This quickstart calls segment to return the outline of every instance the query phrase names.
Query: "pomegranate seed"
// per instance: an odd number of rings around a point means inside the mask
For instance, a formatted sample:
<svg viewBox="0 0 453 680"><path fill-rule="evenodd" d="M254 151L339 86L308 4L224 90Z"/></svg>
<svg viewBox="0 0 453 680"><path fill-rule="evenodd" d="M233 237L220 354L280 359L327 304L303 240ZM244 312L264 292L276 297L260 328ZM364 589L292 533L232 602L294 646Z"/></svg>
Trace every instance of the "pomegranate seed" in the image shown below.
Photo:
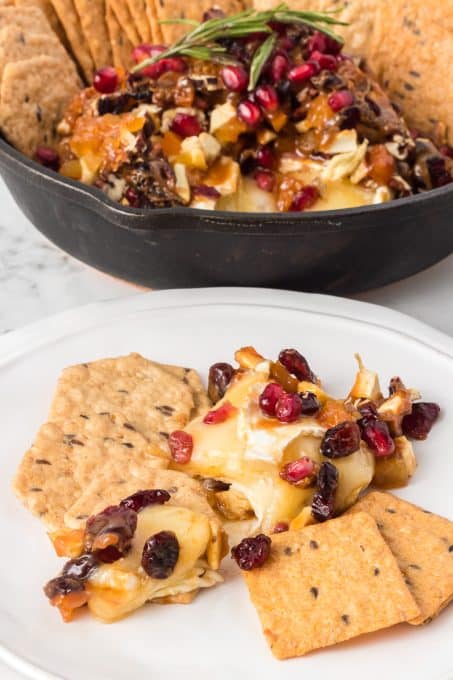
<svg viewBox="0 0 453 680"><path fill-rule="evenodd" d="M332 518L335 512L335 501L339 475L336 466L329 462L323 462L320 467L317 479L318 489L313 498L312 505L312 515L317 521L322 522Z"/></svg>
<svg viewBox="0 0 453 680"><path fill-rule="evenodd" d="M297 192L294 197L289 210L300 212L310 208L314 205L319 198L320 194L318 188L312 185L307 185Z"/></svg>
<svg viewBox="0 0 453 680"><path fill-rule="evenodd" d="M267 560L270 554L271 546L271 539L263 534L260 534L255 537L245 538L236 546L232 548L231 555L235 560L240 568L247 571L262 566Z"/></svg>
<svg viewBox="0 0 453 680"><path fill-rule="evenodd" d="M387 424L383 421L376 419L371 419L363 418L360 424L361 434L362 438L377 458L386 457L392 455L395 451L395 444L390 434Z"/></svg>
<svg viewBox="0 0 453 680"><path fill-rule="evenodd" d="M169 439L169 446L172 458L175 462L183 464L188 463L191 458L193 450L193 439L191 435L181 430L178 430L171 433Z"/></svg>
<svg viewBox="0 0 453 680"><path fill-rule="evenodd" d="M256 152L255 157L257 165L263 168L269 169L273 169L275 161L274 154L269 146L259 146Z"/></svg>
<svg viewBox="0 0 453 680"><path fill-rule="evenodd" d="M186 70L187 66L183 59L176 57L171 57L167 58L164 58L151 65L146 66L140 71L140 75L153 79L157 79L165 73L170 71L179 72L183 72Z"/></svg>
<svg viewBox="0 0 453 680"><path fill-rule="evenodd" d="M162 45L140 44L133 49L132 53L132 57L135 63L137 64L146 59L151 58L165 51L167 46Z"/></svg>
<svg viewBox="0 0 453 680"><path fill-rule="evenodd" d="M280 533L285 532L289 530L289 524L286 522L281 521L283 522L278 522L274 527L272 533Z"/></svg>
<svg viewBox="0 0 453 680"><path fill-rule="evenodd" d="M290 393L284 393L278 400L275 409L275 414L278 420L283 423L290 423L295 421L300 417L302 409L302 403L298 394Z"/></svg>
<svg viewBox="0 0 453 680"><path fill-rule="evenodd" d="M308 49L310 53L317 51L328 54L336 55L340 52L342 48L342 44L338 42L326 35L318 31L316 31L311 37L308 42Z"/></svg>
<svg viewBox="0 0 453 680"><path fill-rule="evenodd" d="M295 486L302 485L308 485L307 480L309 484L314 480L316 472L316 464L311 458L304 456L285 465L279 474L282 479Z"/></svg>
<svg viewBox="0 0 453 680"><path fill-rule="evenodd" d="M271 63L270 69L270 73L272 81L277 84L285 77L288 72L290 67L290 63L288 57L282 54L277 54L274 58Z"/></svg>
<svg viewBox="0 0 453 680"><path fill-rule="evenodd" d="M439 148L440 153L445 156L449 158L453 159L453 147L449 145L444 145Z"/></svg>
<svg viewBox="0 0 453 680"><path fill-rule="evenodd" d="M277 403L279 399L284 393L284 389L280 384L276 383L269 383L263 391L260 396L259 401L259 405L261 409L264 414L271 417L275 417L275 411Z"/></svg>
<svg viewBox="0 0 453 680"><path fill-rule="evenodd" d="M256 183L261 190L268 192L272 192L275 184L275 177L273 173L267 170L257 170L254 174L254 178Z"/></svg>
<svg viewBox="0 0 453 680"><path fill-rule="evenodd" d="M348 90L341 90L331 94L328 99L328 103L331 109L335 112L337 112L352 105L354 102L354 95Z"/></svg>
<svg viewBox="0 0 453 680"><path fill-rule="evenodd" d="M233 406L229 401L225 401L218 409L210 411L206 414L203 420L204 423L209 425L223 423L237 411L236 407Z"/></svg>
<svg viewBox="0 0 453 680"><path fill-rule="evenodd" d="M35 157L37 161L45 167L58 171L60 166L60 161L58 153L54 150L48 147L43 146L39 146L36 151Z"/></svg>
<svg viewBox="0 0 453 680"><path fill-rule="evenodd" d="M94 77L93 86L99 93L104 94L111 94L117 89L118 85L118 74L115 68L111 67L106 67L97 71Z"/></svg>
<svg viewBox="0 0 453 680"><path fill-rule="evenodd" d="M277 48L289 52L295 48L297 44L297 41L289 36L283 36L278 40L277 44Z"/></svg>
<svg viewBox="0 0 453 680"><path fill-rule="evenodd" d="M426 439L432 427L439 417L440 412L440 408L437 403L420 402L412 405L412 412L404 417L402 423L403 432L407 437L418 440L422 440Z"/></svg>
<svg viewBox="0 0 453 680"><path fill-rule="evenodd" d="M177 113L174 118L171 124L171 130L176 134L183 138L194 136L197 136L201 131L201 126L197 117L193 115L182 113Z"/></svg>
<svg viewBox="0 0 453 680"><path fill-rule="evenodd" d="M254 93L255 99L264 111L271 113L276 111L279 105L279 101L277 93L275 89L272 85L262 85L257 88Z"/></svg>
<svg viewBox="0 0 453 680"><path fill-rule="evenodd" d="M295 349L283 349L279 355L279 362L286 368L288 372L295 376L300 381L306 381L315 383L317 379L313 372L312 372L306 359Z"/></svg>
<svg viewBox="0 0 453 680"><path fill-rule="evenodd" d="M319 411L321 407L321 405L317 397L313 392L305 391L299 394L302 404L302 415L313 415Z"/></svg>
<svg viewBox="0 0 453 680"><path fill-rule="evenodd" d="M328 70L333 71L337 70L338 64L336 57L332 55L326 54L316 51L311 54L311 60L319 64L320 68Z"/></svg>
<svg viewBox="0 0 453 680"><path fill-rule="evenodd" d="M249 100L243 100L239 105L237 110L238 116L242 121L252 128L257 127L260 122L262 118L261 112L257 104Z"/></svg>
<svg viewBox="0 0 453 680"><path fill-rule="evenodd" d="M130 187L126 190L125 195L125 197L131 207L139 207L139 200L140 198L138 193L131 187Z"/></svg>
<svg viewBox="0 0 453 680"><path fill-rule="evenodd" d="M334 427L328 429L321 444L321 453L325 456L333 459L350 455L359 449L361 436L360 429L356 422L346 421Z"/></svg>
<svg viewBox="0 0 453 680"><path fill-rule="evenodd" d="M248 84L249 78L247 71L241 66L233 66L232 65L221 68L220 75L226 88L234 92L242 92L246 90Z"/></svg>
<svg viewBox="0 0 453 680"><path fill-rule="evenodd" d="M295 67L290 70L288 74L288 78L291 83L298 84L302 83L308 80L319 72L319 66L313 62L307 62L303 64Z"/></svg>
<svg viewBox="0 0 453 680"><path fill-rule="evenodd" d="M235 373L234 367L227 363L215 363L209 368L208 390L208 394L212 402L215 403L223 397Z"/></svg>

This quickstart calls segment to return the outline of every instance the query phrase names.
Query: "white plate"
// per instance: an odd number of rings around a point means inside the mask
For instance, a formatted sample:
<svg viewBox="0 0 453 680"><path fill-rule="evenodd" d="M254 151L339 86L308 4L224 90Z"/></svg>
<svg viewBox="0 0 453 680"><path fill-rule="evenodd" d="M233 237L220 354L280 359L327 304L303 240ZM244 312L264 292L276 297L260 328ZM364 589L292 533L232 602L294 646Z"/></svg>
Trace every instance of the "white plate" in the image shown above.
<svg viewBox="0 0 453 680"><path fill-rule="evenodd" d="M30 678L63 678L67 680L141 680L145 678L200 680L228 680L232 678L287 679L304 677L371 680L376 679L447 680L453 677L452 651L453 607L425 628L403 625L294 660L279 663L271 656L241 577L233 570L226 584L203 593L189 606L149 606L121 622L108 626L85 616L69 625L63 625L56 610L48 606L41 590L43 583L58 572L60 564L38 521L31 517L14 498L9 485L18 461L44 418L59 371L68 364L135 351L160 361L194 366L206 376L206 370L213 361L231 360L234 348L251 343L266 355L275 356L280 348L295 346L307 355L329 391L342 395L348 391L356 369L352 353L359 351L369 366L379 371L384 382L396 373L422 390L424 398L440 402L444 415L427 442L417 445L419 468L410 486L398 494L446 517L453 517L453 457L452 453L453 395L453 340L408 317L377 307L342 299L269 290L237 289L209 289L160 292L86 307L49 319L0 339L0 374L2 423L0 493L0 658Z"/></svg>

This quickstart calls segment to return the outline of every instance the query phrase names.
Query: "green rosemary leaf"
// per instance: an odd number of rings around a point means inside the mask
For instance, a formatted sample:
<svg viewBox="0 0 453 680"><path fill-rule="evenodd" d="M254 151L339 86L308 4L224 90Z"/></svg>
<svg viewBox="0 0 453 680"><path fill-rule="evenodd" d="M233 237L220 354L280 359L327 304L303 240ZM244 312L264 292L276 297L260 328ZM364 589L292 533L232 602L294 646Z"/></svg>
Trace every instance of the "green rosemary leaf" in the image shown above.
<svg viewBox="0 0 453 680"><path fill-rule="evenodd" d="M257 84L265 64L272 52L277 40L277 36L271 33L256 51L253 57L250 69L250 74L248 90L250 91L254 89Z"/></svg>
<svg viewBox="0 0 453 680"><path fill-rule="evenodd" d="M194 20L179 18L180 19L175 19L159 20L158 24L176 24L187 25L195 27L199 27L199 22L198 22Z"/></svg>

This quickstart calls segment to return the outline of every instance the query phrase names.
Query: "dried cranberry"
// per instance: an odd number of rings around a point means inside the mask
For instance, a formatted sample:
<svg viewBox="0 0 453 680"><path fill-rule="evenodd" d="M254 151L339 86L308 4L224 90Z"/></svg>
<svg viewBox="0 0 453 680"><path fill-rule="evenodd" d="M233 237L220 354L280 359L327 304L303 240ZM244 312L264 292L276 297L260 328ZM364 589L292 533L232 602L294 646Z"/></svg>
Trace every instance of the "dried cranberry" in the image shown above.
<svg viewBox="0 0 453 680"><path fill-rule="evenodd" d="M214 187L205 184L201 184L193 188L193 194L200 195L209 198L216 199L220 197L220 192Z"/></svg>
<svg viewBox="0 0 453 680"><path fill-rule="evenodd" d="M58 171L60 167L60 159L58 154L55 150L48 147L43 146L39 146L36 151L35 156L36 160L42 165L53 170Z"/></svg>
<svg viewBox="0 0 453 680"><path fill-rule="evenodd" d="M284 389L280 384L276 383L269 383L265 388L261 394L259 398L259 404L260 408L264 414L270 417L275 417L275 412L276 406L279 399L284 393Z"/></svg>
<svg viewBox="0 0 453 680"><path fill-rule="evenodd" d="M306 381L315 383L317 379L313 372L312 372L306 359L295 349L283 349L279 355L279 362L286 368L288 372L296 377L300 381Z"/></svg>
<svg viewBox="0 0 453 680"><path fill-rule="evenodd" d="M278 400L275 409L275 415L280 422L285 423L290 423L295 421L301 416L302 406L301 400L298 394L284 392Z"/></svg>
<svg viewBox="0 0 453 680"><path fill-rule="evenodd" d="M109 66L102 68L96 72L93 82L93 86L99 93L104 94L111 94L117 89L119 81L118 74L115 68Z"/></svg>
<svg viewBox="0 0 453 680"><path fill-rule="evenodd" d="M315 50L311 55L311 60L319 64L320 68L331 71L336 71L338 67L338 62L335 56L328 54L324 54Z"/></svg>
<svg viewBox="0 0 453 680"><path fill-rule="evenodd" d="M395 451L395 443L391 436L387 423L377 419L369 419L363 418L361 421L361 432L362 438L377 458L386 457L392 455Z"/></svg>
<svg viewBox="0 0 453 680"><path fill-rule="evenodd" d="M137 513L151 505L162 505L170 500L170 495L168 491L160 489L154 489L150 490L141 490L124 499L120 503L120 507L128 508L133 510Z"/></svg>
<svg viewBox="0 0 453 680"><path fill-rule="evenodd" d="M352 92L348 90L340 90L331 94L328 99L328 103L330 107L334 112L338 112L341 110L351 106L354 102L354 96Z"/></svg>
<svg viewBox="0 0 453 680"><path fill-rule="evenodd" d="M277 84L286 76L288 72L290 67L290 63L288 57L282 54L277 54L272 61L270 67L270 75L273 83Z"/></svg>
<svg viewBox="0 0 453 680"><path fill-rule="evenodd" d="M63 577L73 578L82 581L87 580L90 576L99 566L99 562L95 555L91 553L86 553L75 559L69 561L64 565L62 573Z"/></svg>
<svg viewBox="0 0 453 680"><path fill-rule="evenodd" d="M321 446L321 453L325 456L333 459L350 455L359 449L361 436L360 429L356 422L349 421L345 421L332 428L328 429L324 436Z"/></svg>
<svg viewBox="0 0 453 680"><path fill-rule="evenodd" d="M169 439L169 446L172 458L176 463L185 464L189 462L191 458L193 450L193 439L190 434L181 430L178 430L171 433Z"/></svg>
<svg viewBox="0 0 453 680"><path fill-rule="evenodd" d="M255 537L244 538L238 545L232 548L231 555L235 560L240 568L247 571L263 566L270 554L271 546L271 539L264 534L260 534Z"/></svg>
<svg viewBox="0 0 453 680"><path fill-rule="evenodd" d="M44 592L50 601L51 600L58 596L65 596L75 592L80 592L84 590L84 586L82 582L76 578L65 576L59 576L49 581L44 588Z"/></svg>
<svg viewBox="0 0 453 680"><path fill-rule="evenodd" d="M183 138L185 138L198 135L201 131L201 124L196 116L179 112L175 116L171 124L171 130L176 134Z"/></svg>
<svg viewBox="0 0 453 680"><path fill-rule="evenodd" d="M290 70L287 77L290 82L295 84L299 84L303 83L307 81L319 72L319 66L314 62L307 62L295 67Z"/></svg>
<svg viewBox="0 0 453 680"><path fill-rule="evenodd" d="M171 531L161 531L147 539L143 549L141 564L144 570L151 578L160 579L166 579L172 574L178 561L180 548L178 540L175 534Z"/></svg>
<svg viewBox="0 0 453 680"><path fill-rule="evenodd" d="M403 434L412 439L421 440L426 439L432 427L437 420L440 414L440 408L437 403L423 402L419 402L412 405L412 412L404 417L402 423Z"/></svg>
<svg viewBox="0 0 453 680"><path fill-rule="evenodd" d="M204 424L212 425L219 424L224 422L232 416L237 410L229 401L225 401L218 409L209 411L203 419Z"/></svg>
<svg viewBox="0 0 453 680"><path fill-rule="evenodd" d="M275 184L275 175L271 171L265 170L256 170L254 174L254 179L257 185L261 190L269 193L273 191Z"/></svg>
<svg viewBox="0 0 453 680"><path fill-rule="evenodd" d="M318 489L314 495L311 508L314 519L321 522L331 519L334 515L334 510L336 493L338 485L338 471L336 467L329 462L323 462L320 467L318 474L317 481Z"/></svg>
<svg viewBox="0 0 453 680"><path fill-rule="evenodd" d="M369 419L373 420L378 419L378 412L376 407L374 403L369 401L359 405L358 409L363 419ZM360 427L361 422L359 419L358 423Z"/></svg>
<svg viewBox="0 0 453 680"><path fill-rule="evenodd" d="M305 456L298 459L287 463L279 473L280 477L289 483L296 486L301 484L306 485L307 481L310 482L314 480L316 473L316 463L310 458Z"/></svg>
<svg viewBox="0 0 453 680"><path fill-rule="evenodd" d="M221 399L224 395L234 375L235 371L233 367L228 363L220 362L212 365L209 370L208 389L208 394L212 402L215 403Z"/></svg>
<svg viewBox="0 0 453 680"><path fill-rule="evenodd" d="M131 187L130 187L126 190L125 195L125 197L131 207L139 207L140 201L140 197L137 191Z"/></svg>
<svg viewBox="0 0 453 680"><path fill-rule="evenodd" d="M301 415L313 415L319 411L321 407L321 405L317 397L314 393L307 391L298 394L301 400L302 408Z"/></svg>
<svg viewBox="0 0 453 680"><path fill-rule="evenodd" d="M262 116L260 109L257 104L249 100L245 100L239 103L237 110L238 117L245 123L250 127L255 128L261 122Z"/></svg>
<svg viewBox="0 0 453 680"><path fill-rule="evenodd" d="M316 203L320 196L319 190L315 186L311 185L307 185L297 192L294 197L289 210L300 212L310 208Z"/></svg>
<svg viewBox="0 0 453 680"><path fill-rule="evenodd" d="M262 168L265 168L269 170L272 170L275 164L275 158L270 146L266 145L267 146L259 146L256 151L255 157L257 165Z"/></svg>
<svg viewBox="0 0 453 680"><path fill-rule="evenodd" d="M130 548L137 524L137 515L133 510L116 506L110 506L101 512L89 518L86 525L84 539L84 548L89 552L93 552L100 561L109 563L115 561L126 554Z"/></svg>
<svg viewBox="0 0 453 680"><path fill-rule="evenodd" d="M248 72L241 66L229 65L222 68L220 72L220 75L225 86L230 91L239 93L246 91L249 80Z"/></svg>
<svg viewBox="0 0 453 680"><path fill-rule="evenodd" d="M256 88L254 95L255 100L261 107L265 111L271 113L276 111L279 105L279 101L277 92L272 85L266 84L267 85L262 85Z"/></svg>
<svg viewBox="0 0 453 680"><path fill-rule="evenodd" d="M433 188L436 188L447 185L453 181L453 177L447 168L445 158L440 156L433 156L426 159L426 163Z"/></svg>

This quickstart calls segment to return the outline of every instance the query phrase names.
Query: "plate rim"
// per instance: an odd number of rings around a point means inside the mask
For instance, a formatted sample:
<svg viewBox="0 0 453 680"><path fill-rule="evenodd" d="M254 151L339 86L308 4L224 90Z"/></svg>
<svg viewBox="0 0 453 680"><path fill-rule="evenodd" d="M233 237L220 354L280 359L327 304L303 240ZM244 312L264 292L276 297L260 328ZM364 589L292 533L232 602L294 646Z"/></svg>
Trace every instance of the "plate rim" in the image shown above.
<svg viewBox="0 0 453 680"><path fill-rule="evenodd" d="M401 312L376 304L334 296L273 289L269 288L221 287L214 288L177 289L145 292L128 297L114 298L76 307L44 318L0 336L0 371L29 353L51 342L61 340L70 335L75 330L79 333L94 327L100 323L99 309L120 313L132 313L153 309L169 309L184 306L232 305L287 309L314 314L321 314L373 326L394 333L440 354L453 362L453 337ZM0 640L0 661L23 677L32 680L64 680L63 676L53 674L12 651Z"/></svg>

